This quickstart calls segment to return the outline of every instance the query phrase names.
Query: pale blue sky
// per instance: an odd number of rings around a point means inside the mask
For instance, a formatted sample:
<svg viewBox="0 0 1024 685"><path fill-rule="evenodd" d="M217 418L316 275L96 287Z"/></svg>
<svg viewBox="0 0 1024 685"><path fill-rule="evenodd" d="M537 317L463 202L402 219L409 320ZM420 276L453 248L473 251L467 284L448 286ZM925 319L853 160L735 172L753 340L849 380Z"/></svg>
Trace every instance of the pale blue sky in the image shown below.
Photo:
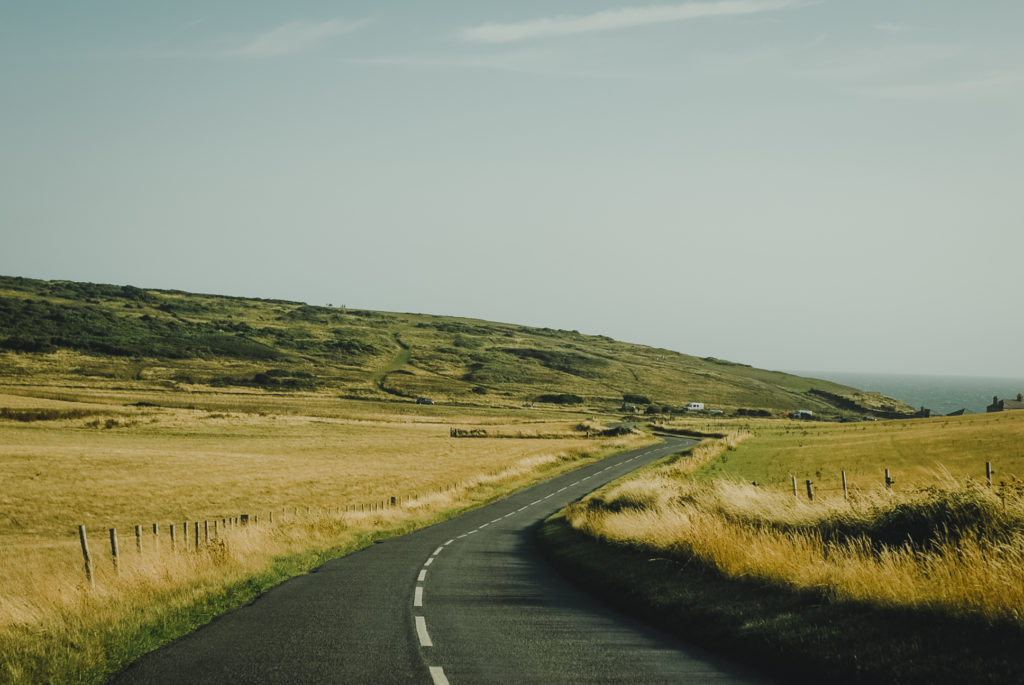
<svg viewBox="0 0 1024 685"><path fill-rule="evenodd" d="M1024 2L728 0L654 5L594 1L444 2L0 2L0 218L0 273L468 316L570 329L769 367L1024 377L1021 258L1024 152Z"/></svg>

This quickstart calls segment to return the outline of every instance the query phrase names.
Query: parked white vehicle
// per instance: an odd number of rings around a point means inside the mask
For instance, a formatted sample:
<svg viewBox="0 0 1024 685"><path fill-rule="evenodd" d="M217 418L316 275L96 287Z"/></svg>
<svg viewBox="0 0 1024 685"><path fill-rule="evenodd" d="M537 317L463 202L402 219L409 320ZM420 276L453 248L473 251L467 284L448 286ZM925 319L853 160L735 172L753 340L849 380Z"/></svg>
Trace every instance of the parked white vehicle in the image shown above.
<svg viewBox="0 0 1024 685"><path fill-rule="evenodd" d="M704 411L705 407L704 403L700 402L689 402L685 408L688 411Z"/></svg>

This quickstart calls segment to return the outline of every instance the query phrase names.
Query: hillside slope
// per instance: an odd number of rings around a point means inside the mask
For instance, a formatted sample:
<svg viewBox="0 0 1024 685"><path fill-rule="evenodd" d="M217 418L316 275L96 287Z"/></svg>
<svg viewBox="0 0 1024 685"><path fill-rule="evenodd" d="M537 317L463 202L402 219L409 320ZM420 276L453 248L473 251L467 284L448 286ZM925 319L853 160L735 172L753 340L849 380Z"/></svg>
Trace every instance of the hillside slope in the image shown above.
<svg viewBox="0 0 1024 685"><path fill-rule="evenodd" d="M203 386L250 388L274 392L318 391L365 399L411 399L427 396L436 401L511 406L529 402L571 403L608 411L621 407L625 396L639 406L671 411L695 400L728 411L744 408L778 412L802 408L833 414L863 411L908 413L910 408L894 400L834 383L765 370L712 358L701 358L582 333L450 317L310 306L299 302L220 296L141 288L0 276L0 379L7 383L34 382L47 376L81 378L82 382L197 390Z"/></svg>

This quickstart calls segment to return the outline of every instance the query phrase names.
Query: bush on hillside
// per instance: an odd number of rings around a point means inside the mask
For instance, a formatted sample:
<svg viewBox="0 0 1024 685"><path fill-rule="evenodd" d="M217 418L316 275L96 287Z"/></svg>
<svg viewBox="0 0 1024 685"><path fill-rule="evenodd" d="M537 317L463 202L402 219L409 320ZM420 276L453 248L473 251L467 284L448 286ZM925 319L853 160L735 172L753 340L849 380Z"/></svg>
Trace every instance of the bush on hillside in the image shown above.
<svg viewBox="0 0 1024 685"><path fill-rule="evenodd" d="M563 393L559 394L543 394L536 397L534 401L563 405L575 405L582 404L584 400L581 396L569 393Z"/></svg>

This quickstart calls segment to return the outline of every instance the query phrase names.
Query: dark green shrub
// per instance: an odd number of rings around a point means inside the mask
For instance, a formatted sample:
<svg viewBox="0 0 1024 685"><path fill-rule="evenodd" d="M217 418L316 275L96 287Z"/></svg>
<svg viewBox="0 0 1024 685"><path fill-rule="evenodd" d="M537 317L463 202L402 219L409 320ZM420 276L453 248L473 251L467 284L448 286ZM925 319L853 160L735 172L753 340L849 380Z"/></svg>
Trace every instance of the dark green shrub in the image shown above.
<svg viewBox="0 0 1024 685"><path fill-rule="evenodd" d="M536 397L535 401L563 405L577 405L583 403L583 398L577 395L568 393L563 393L559 394L543 394Z"/></svg>

